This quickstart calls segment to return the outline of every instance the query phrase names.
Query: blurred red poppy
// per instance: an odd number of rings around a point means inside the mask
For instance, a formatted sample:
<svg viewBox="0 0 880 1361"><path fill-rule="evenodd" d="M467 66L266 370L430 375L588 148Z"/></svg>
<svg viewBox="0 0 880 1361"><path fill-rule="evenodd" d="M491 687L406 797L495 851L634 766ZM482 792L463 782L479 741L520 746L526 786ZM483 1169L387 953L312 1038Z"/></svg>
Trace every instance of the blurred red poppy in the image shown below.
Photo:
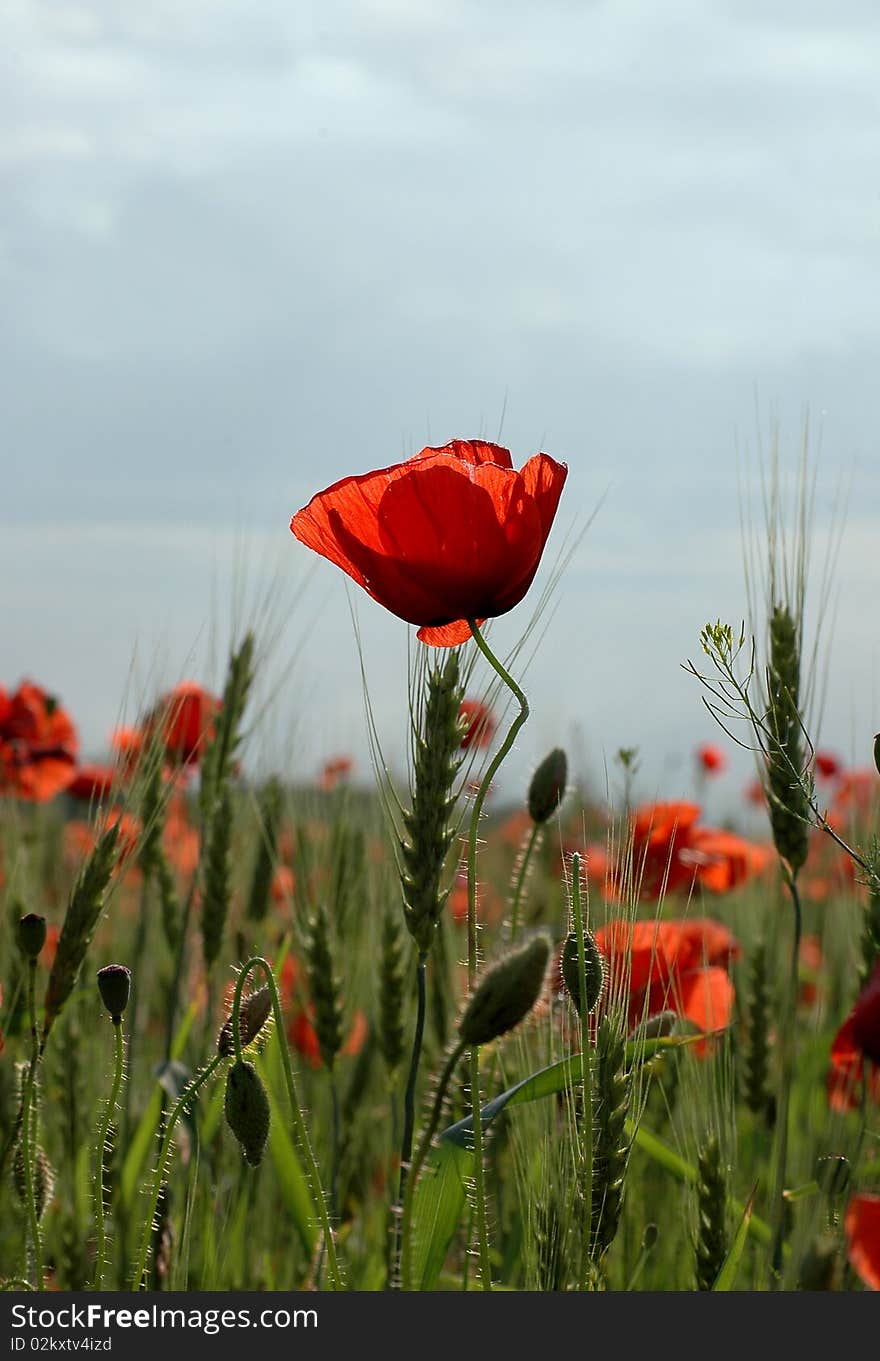
<svg viewBox="0 0 880 1361"><path fill-rule="evenodd" d="M288 1026L287 1039L312 1068L322 1067L322 1062L318 1037L312 1022L310 1008L297 1011ZM363 1011L357 1009L353 1014L351 1028L347 1039L340 1052L342 1056L354 1056L360 1052L366 1039L368 1028L367 1018Z"/></svg>
<svg viewBox="0 0 880 1361"><path fill-rule="evenodd" d="M841 763L835 755L826 751L816 751L814 761L816 773L823 779L832 779L837 777L842 769Z"/></svg>
<svg viewBox="0 0 880 1361"><path fill-rule="evenodd" d="M142 729L134 726L123 726L115 729L111 735L110 744L113 751L117 753L123 773L129 774L134 770L145 746L146 739Z"/></svg>
<svg viewBox="0 0 880 1361"><path fill-rule="evenodd" d="M848 1259L852 1268L865 1285L872 1290L880 1290L880 1195L860 1194L852 1197L847 1208L845 1219Z"/></svg>
<svg viewBox="0 0 880 1361"><path fill-rule="evenodd" d="M168 755L173 761L185 765L196 765L201 759L208 743L214 735L214 720L221 707L221 701L195 682L182 682L162 698L144 723L144 732L148 737L158 733Z"/></svg>
<svg viewBox="0 0 880 1361"><path fill-rule="evenodd" d="M710 774L720 774L727 768L727 757L722 748L713 744L704 744L697 749L696 756L697 761L703 772Z"/></svg>
<svg viewBox="0 0 880 1361"><path fill-rule="evenodd" d="M113 786L116 776L115 768L96 765L84 765L77 768L73 778L66 791L73 798L84 802L99 801L108 794Z"/></svg>
<svg viewBox="0 0 880 1361"><path fill-rule="evenodd" d="M459 709L459 719L463 728L463 734L460 745L465 750L472 748L481 749L490 746L497 727L497 721L492 711L488 706L477 700L464 698Z"/></svg>
<svg viewBox="0 0 880 1361"><path fill-rule="evenodd" d="M875 1101L880 1102L880 960L871 977L859 996L849 1015L839 1029L832 1043L827 1087L829 1104L836 1110L856 1109L859 1105L861 1089L864 1083L868 1095Z"/></svg>
<svg viewBox="0 0 880 1361"><path fill-rule="evenodd" d="M645 921L613 920L594 932L595 942L606 963L605 998L627 997L628 1023L632 1028L645 1018L672 1009L706 1033L724 1029L730 1024L735 995L728 973L729 963L740 954L739 944L724 925L706 917L681 920Z"/></svg>
<svg viewBox="0 0 880 1361"><path fill-rule="evenodd" d="M67 787L73 778L78 742L76 731L70 718L54 697L32 682L24 681L11 696L0 687L0 791L28 801L46 802Z"/></svg>
<svg viewBox="0 0 880 1361"><path fill-rule="evenodd" d="M522 600L535 576L556 512L568 468L541 452L516 471L507 448L477 440L454 440L443 447L427 447L410 460L362 475L344 478L316 496L290 520L290 529L300 541L337 565L390 612L419 628L419 640L434 646L453 646L471 636L467 620L491 618L508 612Z"/></svg>
<svg viewBox="0 0 880 1361"><path fill-rule="evenodd" d="M319 787L326 792L330 792L340 784L348 780L353 770L353 760L348 756L339 756L330 759L324 764L319 781Z"/></svg>

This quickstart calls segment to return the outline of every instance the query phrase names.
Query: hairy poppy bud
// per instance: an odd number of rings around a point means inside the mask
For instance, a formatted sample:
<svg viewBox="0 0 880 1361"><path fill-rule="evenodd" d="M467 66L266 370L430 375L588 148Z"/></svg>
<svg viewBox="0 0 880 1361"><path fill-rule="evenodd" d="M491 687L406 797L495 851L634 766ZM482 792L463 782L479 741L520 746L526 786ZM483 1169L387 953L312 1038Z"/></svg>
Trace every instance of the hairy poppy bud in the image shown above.
<svg viewBox="0 0 880 1361"><path fill-rule="evenodd" d="M103 1002L113 1021L118 1024L128 1004L131 984L131 970L125 966L117 963L104 966L97 974L98 987Z"/></svg>
<svg viewBox="0 0 880 1361"><path fill-rule="evenodd" d="M245 1060L233 1064L227 1076L225 1096L225 1112L227 1123L240 1144L247 1162L256 1167L261 1161L269 1131L270 1113L268 1098L262 1082L253 1065Z"/></svg>
<svg viewBox="0 0 880 1361"><path fill-rule="evenodd" d="M849 1186L851 1178L851 1168L849 1160L843 1155L839 1154L823 1155L817 1160L815 1174L816 1179L823 1190L830 1196L841 1195L846 1191Z"/></svg>
<svg viewBox="0 0 880 1361"><path fill-rule="evenodd" d="M873 753L875 766L879 774L880 772L880 732L874 737Z"/></svg>
<svg viewBox="0 0 880 1361"><path fill-rule="evenodd" d="M538 935L524 946L508 955L488 970L468 1002L459 1026L460 1038L470 1046L483 1045L514 1028L531 1011L542 990L551 946L546 936Z"/></svg>
<svg viewBox="0 0 880 1361"><path fill-rule="evenodd" d="M567 779L567 756L561 748L554 748L537 767L532 777L528 795L528 811L534 823L540 825L548 821L561 804L565 791Z"/></svg>
<svg viewBox="0 0 880 1361"><path fill-rule="evenodd" d="M272 1005L270 990L266 986L242 999L239 1012L239 1031L241 1047L245 1048L255 1040L261 1031L270 1013ZM220 1055L230 1058L234 1051L231 1013L221 1028L218 1038L217 1048Z"/></svg>
<svg viewBox="0 0 880 1361"><path fill-rule="evenodd" d="M25 957L34 960L38 957L45 943L47 932L47 926L45 917L34 913L27 913L20 918L17 928L17 940L19 948Z"/></svg>
<svg viewBox="0 0 880 1361"><path fill-rule="evenodd" d="M579 1015L589 1015L597 1004L602 990L604 971L601 955L590 932L584 931L584 969L586 984L586 1007L581 1006L581 979L578 940L576 932L570 932L564 943L561 958L561 971L564 984Z"/></svg>

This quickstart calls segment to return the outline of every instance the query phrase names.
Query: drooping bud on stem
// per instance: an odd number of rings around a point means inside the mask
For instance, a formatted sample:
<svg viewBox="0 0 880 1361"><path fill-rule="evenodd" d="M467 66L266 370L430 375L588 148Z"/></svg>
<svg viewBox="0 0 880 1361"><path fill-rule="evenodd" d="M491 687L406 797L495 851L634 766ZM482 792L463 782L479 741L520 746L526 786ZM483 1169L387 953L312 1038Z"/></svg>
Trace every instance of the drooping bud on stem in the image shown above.
<svg viewBox="0 0 880 1361"><path fill-rule="evenodd" d="M100 969L97 974L97 983L102 1000L114 1024L119 1025L129 1001L131 982L131 969L115 962Z"/></svg>
<svg viewBox="0 0 880 1361"><path fill-rule="evenodd" d="M567 754L560 748L554 748L542 761L535 770L530 784L528 796L528 808L531 819L537 826L546 823L558 809L564 797L567 779Z"/></svg>
<svg viewBox="0 0 880 1361"><path fill-rule="evenodd" d="M31 912L21 916L17 926L17 943L22 954L28 959L36 960L42 950L45 943L47 932L47 925L45 917Z"/></svg>
<svg viewBox="0 0 880 1361"><path fill-rule="evenodd" d="M542 992L550 950L549 939L542 933L488 969L469 1000L459 1025L459 1033L463 1042L472 1047L484 1045L514 1028L532 1009Z"/></svg>
<svg viewBox="0 0 880 1361"><path fill-rule="evenodd" d="M264 1086L253 1065L243 1060L233 1064L228 1073L225 1094L225 1115L229 1127L241 1145L246 1161L256 1167L261 1161L268 1136L270 1123L270 1111L268 1099Z"/></svg>
<svg viewBox="0 0 880 1361"><path fill-rule="evenodd" d="M241 1048L246 1048L258 1037L268 1018L272 1008L271 990L265 985L257 991L242 998L239 1013L239 1032ZM224 1022L218 1036L217 1052L224 1057L231 1057L234 1051L232 1014Z"/></svg>

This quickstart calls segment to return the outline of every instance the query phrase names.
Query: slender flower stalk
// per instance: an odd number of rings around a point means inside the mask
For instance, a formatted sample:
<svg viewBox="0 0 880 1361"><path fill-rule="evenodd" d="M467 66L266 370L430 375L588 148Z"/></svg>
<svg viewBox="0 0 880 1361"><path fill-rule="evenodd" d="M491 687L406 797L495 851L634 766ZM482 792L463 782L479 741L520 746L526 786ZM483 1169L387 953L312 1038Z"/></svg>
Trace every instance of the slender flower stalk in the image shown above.
<svg viewBox="0 0 880 1361"><path fill-rule="evenodd" d="M105 1224L106 1202L105 1172L110 1126L117 1104L123 1080L124 1060L124 1044L122 1015L113 1018L115 1055L114 1076L110 1094L100 1128L96 1154L95 1189L96 1235L96 1261L94 1283L94 1290L103 1290L106 1262L106 1231Z"/></svg>
<svg viewBox="0 0 880 1361"><path fill-rule="evenodd" d="M44 1275L41 1231L36 1202L34 1171L34 1148L36 1140L35 1097L37 1071L40 1059L40 1044L37 1024L35 996L36 958L31 956L27 961L27 1001L31 1033L31 1057L25 1085L22 1106L21 1144L25 1183L25 1196L34 1260L36 1287L41 1292L44 1288Z"/></svg>
<svg viewBox="0 0 880 1361"><path fill-rule="evenodd" d="M592 1048L589 1031L590 1001L587 974L585 927L581 897L581 857L575 852L571 862L571 898L572 922L577 948L577 992L576 1003L581 1033L580 1056L583 1099L582 1170L582 1185L583 1203L587 1208L592 1204L593 1184L593 1113ZM589 1214L585 1214L585 1239L580 1288L585 1289L588 1278L591 1259L591 1224Z"/></svg>
<svg viewBox="0 0 880 1361"><path fill-rule="evenodd" d="M269 963L262 956L254 956L248 959L238 975L231 1017L232 1038L236 1063L242 1063L242 1040L240 1016L244 984L253 969L261 969L270 992L272 1008L278 1035L283 1071L297 1139L306 1164L306 1168L316 1202L333 1289L339 1290L344 1288L337 1255L335 1241L317 1164L299 1102L287 1044L284 1040L284 1021L276 983Z"/></svg>
<svg viewBox="0 0 880 1361"><path fill-rule="evenodd" d="M412 1215L415 1193L420 1174L439 1123L448 1087L457 1065L467 1046L465 1041L460 1041L450 1053L437 1084L430 1118L424 1131L414 1158L407 1183L402 1215L402 1252L400 1274L401 1289L408 1290L412 1289Z"/></svg>
<svg viewBox="0 0 880 1361"><path fill-rule="evenodd" d="M528 700L519 686L488 646L476 619L470 618L468 622L474 642L501 680L510 690L519 704L519 710L498 750L489 765L475 797L469 831L467 873L468 877L467 962L469 989L473 989L477 970L476 863L479 826L483 806L493 778L511 749L519 732L529 717ZM482 1288L491 1291L491 1264L489 1252L482 1144L482 1124L478 1114L481 1108L479 1048L475 1046L471 1052L471 1102L474 1115L474 1188Z"/></svg>

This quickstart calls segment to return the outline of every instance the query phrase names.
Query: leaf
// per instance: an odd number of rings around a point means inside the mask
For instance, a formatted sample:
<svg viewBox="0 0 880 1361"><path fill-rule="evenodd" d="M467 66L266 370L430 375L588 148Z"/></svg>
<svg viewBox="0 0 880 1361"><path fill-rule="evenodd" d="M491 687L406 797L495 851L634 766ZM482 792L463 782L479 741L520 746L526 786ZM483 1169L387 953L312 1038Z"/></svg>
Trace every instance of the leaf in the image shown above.
<svg viewBox="0 0 880 1361"><path fill-rule="evenodd" d="M313 1197L298 1152L288 1132L289 1116L276 1097L265 1055L256 1060L256 1066L264 1080L270 1106L270 1123L268 1149L278 1181L281 1199L308 1255L313 1253L318 1237L316 1227L317 1213Z"/></svg>
<svg viewBox="0 0 880 1361"><path fill-rule="evenodd" d="M748 1234L757 1189L756 1185L745 1205L740 1223L732 1245L712 1287L713 1291L730 1291L734 1289L738 1269Z"/></svg>

